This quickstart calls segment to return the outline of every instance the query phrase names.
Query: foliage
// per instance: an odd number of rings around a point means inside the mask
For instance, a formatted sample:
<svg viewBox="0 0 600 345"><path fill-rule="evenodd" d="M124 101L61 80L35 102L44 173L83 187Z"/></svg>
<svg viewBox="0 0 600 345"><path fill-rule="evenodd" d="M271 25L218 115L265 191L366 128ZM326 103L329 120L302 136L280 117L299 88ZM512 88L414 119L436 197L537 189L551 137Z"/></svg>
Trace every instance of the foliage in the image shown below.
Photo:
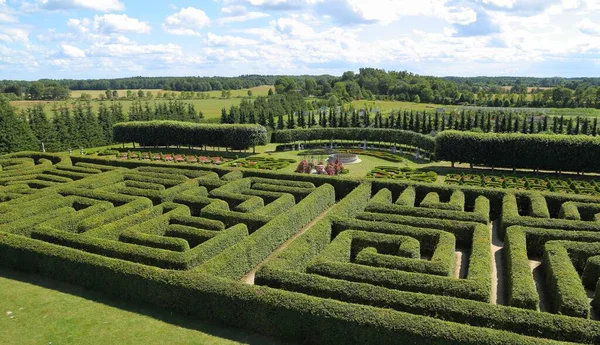
<svg viewBox="0 0 600 345"><path fill-rule="evenodd" d="M245 149L266 144L266 129L259 125L216 125L198 124L185 122L167 121L149 121L147 122L134 122L120 123L114 126L114 130L113 137L116 142L137 142L146 146L163 146L178 145L201 146L211 146L228 147L236 149Z"/></svg>
<svg viewBox="0 0 600 345"><path fill-rule="evenodd" d="M19 151L36 150L38 147L38 142L30 128L25 122L17 118L12 107L11 107L7 101L0 101L0 154L4 154Z"/></svg>
<svg viewBox="0 0 600 345"><path fill-rule="evenodd" d="M433 151L436 143L432 137L408 131L385 129L361 128L316 128L314 129L304 129L277 131L273 133L271 140L274 143L288 143L315 140L362 140L402 144L418 147L426 151Z"/></svg>
<svg viewBox="0 0 600 345"><path fill-rule="evenodd" d="M522 190L547 191L559 193L592 195L596 195L600 193L599 184L595 181L574 180L570 178L565 180L554 178L540 178L532 176L516 176L504 175L500 176L480 174L468 174L463 173L459 174L446 174L444 184L455 185L460 185L477 186L495 188Z"/></svg>
<svg viewBox="0 0 600 345"><path fill-rule="evenodd" d="M285 168L296 161L291 159L286 159L266 157L248 157L244 158L238 159L233 162L229 163L229 166L246 168L253 169L278 170Z"/></svg>
<svg viewBox="0 0 600 345"><path fill-rule="evenodd" d="M448 131L435 136L435 153L436 159L454 162L461 162L494 167L543 169L557 171L600 171L600 163L587 158L600 155L600 138L596 138L581 136L544 135L502 134L489 134Z"/></svg>
<svg viewBox="0 0 600 345"><path fill-rule="evenodd" d="M426 172L417 170L409 167L392 167L380 166L372 169L372 170L367 177L373 178L407 180L426 182L433 183L437 180L437 173L430 171Z"/></svg>

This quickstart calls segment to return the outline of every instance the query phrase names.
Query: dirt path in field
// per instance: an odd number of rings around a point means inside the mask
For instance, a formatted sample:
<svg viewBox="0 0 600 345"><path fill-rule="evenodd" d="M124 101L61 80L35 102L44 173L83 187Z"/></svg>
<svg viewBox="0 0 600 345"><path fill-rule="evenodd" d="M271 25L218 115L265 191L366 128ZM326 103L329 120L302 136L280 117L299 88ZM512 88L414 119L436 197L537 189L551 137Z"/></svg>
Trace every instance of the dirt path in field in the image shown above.
<svg viewBox="0 0 600 345"><path fill-rule="evenodd" d="M533 277L535 285L539 298L539 305L540 311L545 312L551 312L550 301L546 285L546 276L541 261L536 259L530 259L529 264Z"/></svg>
<svg viewBox="0 0 600 345"><path fill-rule="evenodd" d="M265 262L274 257L284 250L295 240L328 214L332 209L336 204L327 209L301 229L289 239L285 242L278 248L274 251L251 271L242 278L242 282L247 284L254 285L255 275L258 270L263 266Z"/></svg>
<svg viewBox="0 0 600 345"><path fill-rule="evenodd" d="M468 269L469 253L468 251L460 250L457 249L455 252L455 263L454 267L453 276L456 279L466 279Z"/></svg>
<svg viewBox="0 0 600 345"><path fill-rule="evenodd" d="M498 235L499 226L498 221L494 221L490 224L491 242L492 266L492 283L491 300L492 304L506 305L506 288L504 260L503 256L504 254L503 248L504 246L503 240Z"/></svg>

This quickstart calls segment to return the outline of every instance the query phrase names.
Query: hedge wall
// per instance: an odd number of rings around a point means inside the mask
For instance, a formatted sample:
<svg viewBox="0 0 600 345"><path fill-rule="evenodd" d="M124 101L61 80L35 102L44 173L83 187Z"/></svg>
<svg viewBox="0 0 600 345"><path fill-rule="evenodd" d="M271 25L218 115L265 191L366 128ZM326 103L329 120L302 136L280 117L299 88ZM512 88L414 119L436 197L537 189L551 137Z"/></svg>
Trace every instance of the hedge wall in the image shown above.
<svg viewBox="0 0 600 345"><path fill-rule="evenodd" d="M281 130L273 132L271 142L276 143L289 143L298 141L321 140L366 140L372 142L385 142L401 144L417 147L433 153L435 146L435 141L433 137L410 131L397 130L393 129L361 128L311 128L309 129Z"/></svg>
<svg viewBox="0 0 600 345"><path fill-rule="evenodd" d="M499 134L450 131L445 131L435 136L435 159L447 161L469 163L494 167L543 169L557 171L594 172L600 172L600 161L591 158L600 156L600 138L587 136L520 134Z"/></svg>
<svg viewBox="0 0 600 345"><path fill-rule="evenodd" d="M172 121L148 121L146 122L129 122L116 124L113 128L113 139L117 142L136 142L142 145L151 146L183 145L192 146L206 146L229 147L235 149L244 149L267 144L267 131L263 126L257 125L231 125L199 124L186 122Z"/></svg>

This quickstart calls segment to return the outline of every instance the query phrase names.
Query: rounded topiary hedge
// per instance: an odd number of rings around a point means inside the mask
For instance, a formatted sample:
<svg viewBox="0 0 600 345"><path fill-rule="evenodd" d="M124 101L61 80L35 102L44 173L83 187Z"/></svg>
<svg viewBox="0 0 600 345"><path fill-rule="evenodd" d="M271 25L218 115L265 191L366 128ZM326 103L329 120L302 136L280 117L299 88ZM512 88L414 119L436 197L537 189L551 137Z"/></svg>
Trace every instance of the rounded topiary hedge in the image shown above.
<svg viewBox="0 0 600 345"><path fill-rule="evenodd" d="M469 163L494 167L517 168L525 168L549 170L584 172L600 172L600 147L600 137L563 135L525 134L504 134L445 131L435 137L435 153L436 159L445 161Z"/></svg>
<svg viewBox="0 0 600 345"><path fill-rule="evenodd" d="M267 132L264 126L256 125L202 124L174 121L140 121L138 122L128 122L116 124L113 128L113 139L117 142L136 142L146 146L169 146L174 145L227 147L235 149L244 149L267 144Z"/></svg>
<svg viewBox="0 0 600 345"><path fill-rule="evenodd" d="M370 142L385 142L403 144L420 148L433 153L435 146L435 141L433 137L410 131L391 129L369 128L311 128L309 129L281 130L273 132L271 142L276 143L289 143L298 141L321 140L366 140Z"/></svg>

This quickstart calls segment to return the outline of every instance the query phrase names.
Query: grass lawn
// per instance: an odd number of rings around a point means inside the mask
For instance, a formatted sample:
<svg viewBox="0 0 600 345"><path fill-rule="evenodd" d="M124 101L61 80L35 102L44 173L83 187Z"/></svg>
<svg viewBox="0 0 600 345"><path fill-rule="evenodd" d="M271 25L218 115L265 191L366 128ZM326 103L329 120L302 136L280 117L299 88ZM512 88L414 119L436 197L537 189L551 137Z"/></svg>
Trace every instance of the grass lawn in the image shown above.
<svg viewBox="0 0 600 345"><path fill-rule="evenodd" d="M403 167L408 166L419 169L420 165L414 162L414 158L409 155L404 155L405 160L399 163L359 154L361 162L356 164L346 165L345 166L349 171L349 173L342 176L346 177L357 178L364 178L375 166L394 166ZM310 159L310 156L299 155L300 151L295 151L275 152L275 147L279 144L270 144L266 146L257 147L257 156L297 160L297 164L292 164L286 168L277 171L287 173L294 173L299 162L304 159ZM325 161L328 156L315 156L312 158L316 161Z"/></svg>
<svg viewBox="0 0 600 345"><path fill-rule="evenodd" d="M412 102L390 101L374 101L362 100L360 101L353 101L352 106L357 109L372 108L373 111L379 110L382 114L386 114L392 111L392 110L397 111L399 110L404 111L417 111L421 112L425 111L433 113L437 108L444 108L448 112L458 108L457 106L439 105L435 104L417 103Z"/></svg>
<svg viewBox="0 0 600 345"><path fill-rule="evenodd" d="M201 320L145 305L123 301L108 295L67 284L2 268L0 272L0 345L48 345L80 344L108 345L125 344L129 345L146 344L196 344L201 345L260 344L281 345L285 343L245 331L208 323Z"/></svg>

